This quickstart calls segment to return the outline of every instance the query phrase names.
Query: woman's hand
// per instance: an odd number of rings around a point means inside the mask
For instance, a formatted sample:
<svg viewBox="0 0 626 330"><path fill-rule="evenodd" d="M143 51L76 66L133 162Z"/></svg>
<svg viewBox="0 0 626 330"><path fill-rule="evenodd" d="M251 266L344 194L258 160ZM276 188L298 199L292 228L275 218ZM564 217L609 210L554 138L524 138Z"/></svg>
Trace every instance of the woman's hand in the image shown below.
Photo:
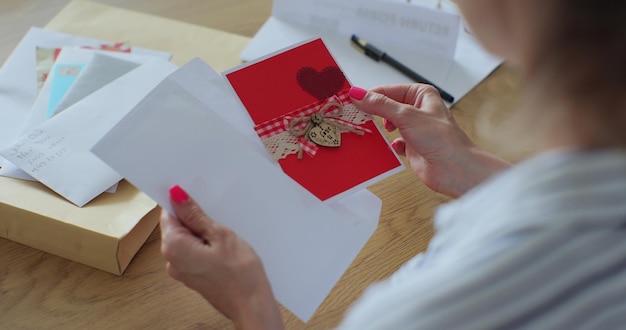
<svg viewBox="0 0 626 330"><path fill-rule="evenodd" d="M386 86L375 88L368 92L355 86L349 91L354 104L365 112L383 117L385 129L392 131L398 129L402 137L393 141L392 146L396 152L407 157L410 166L424 183L433 190L452 197L460 196L493 174L510 166L508 162L479 150L458 125L449 110L442 101L438 92L433 86L421 84Z"/></svg>
<svg viewBox="0 0 626 330"><path fill-rule="evenodd" d="M167 262L167 271L169 275L199 293L214 307L234 322L238 329L283 329L281 316L261 261L253 249L242 239L230 229L214 221L204 213L197 203L192 199L177 185L170 189L171 204L176 214L176 218L163 210L160 222L162 234L162 253Z"/></svg>

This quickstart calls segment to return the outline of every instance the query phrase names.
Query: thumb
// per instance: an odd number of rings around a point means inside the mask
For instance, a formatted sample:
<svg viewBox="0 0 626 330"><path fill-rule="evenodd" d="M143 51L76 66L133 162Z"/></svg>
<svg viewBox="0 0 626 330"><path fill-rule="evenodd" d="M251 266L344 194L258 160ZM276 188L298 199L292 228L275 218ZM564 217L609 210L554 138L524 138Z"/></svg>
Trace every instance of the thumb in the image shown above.
<svg viewBox="0 0 626 330"><path fill-rule="evenodd" d="M215 223L187 193L178 184L169 189L171 204L176 216L180 222L197 236L209 242L215 237L214 232Z"/></svg>
<svg viewBox="0 0 626 330"><path fill-rule="evenodd" d="M358 87L353 87L349 90L349 94L352 98L353 104L360 109L369 114L379 116L388 120L396 127L401 127L401 114L406 114L408 105L397 101L377 92L368 91Z"/></svg>

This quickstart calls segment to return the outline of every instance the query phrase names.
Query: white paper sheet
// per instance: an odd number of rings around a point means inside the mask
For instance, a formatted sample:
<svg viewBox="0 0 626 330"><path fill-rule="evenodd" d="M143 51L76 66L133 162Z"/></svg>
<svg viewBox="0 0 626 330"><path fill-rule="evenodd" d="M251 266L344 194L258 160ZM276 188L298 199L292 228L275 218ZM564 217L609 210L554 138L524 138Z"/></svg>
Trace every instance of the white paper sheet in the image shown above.
<svg viewBox="0 0 626 330"><path fill-rule="evenodd" d="M243 60L250 61L298 42L316 37L322 37L329 49L354 85L366 88L371 88L376 86L401 83L412 83L413 81L383 62L376 62L356 50L347 37L321 29L313 29L298 24L290 23L274 15L269 18L240 55ZM503 61L485 52L482 48L464 28L461 23L455 56L453 60L425 55L415 52L409 52L398 46L394 47L389 46L379 47L400 62L404 64L454 96L457 102L496 68ZM444 10L452 10L450 5L445 5ZM333 13L328 13L327 17L332 17ZM275 7L274 12L281 10ZM278 5L284 1L275 3ZM366 36L360 36L366 40Z"/></svg>
<svg viewBox="0 0 626 330"><path fill-rule="evenodd" d="M249 242L262 259L277 299L297 316L305 321L309 319L374 231L377 225L381 202L376 196L364 190L331 205L324 204L287 176L264 156L265 151L228 123L245 126L244 113L236 114L232 111L242 111L227 92L229 88L224 80L200 60L193 60L166 79L154 90L91 150L124 176L130 182L171 212L167 189L178 183L192 195L210 216L231 228Z"/></svg>
<svg viewBox="0 0 626 330"><path fill-rule="evenodd" d="M99 47L104 41L56 32L33 27L28 32L4 64L0 70L0 146L4 146L16 138L28 113L32 106L37 95L36 66L36 47L51 48L58 48L66 46L84 46ZM132 53L154 56L169 60L171 54L163 52L150 50L137 47L132 47ZM0 167L3 161L0 156Z"/></svg>
<svg viewBox="0 0 626 330"><path fill-rule="evenodd" d="M33 128L6 147L0 149L1 155L33 177L78 206L82 206L123 178L119 174L89 152L90 148L164 78L176 69L175 65L161 59L154 59L142 65L83 99L61 113ZM122 143L117 148L124 148Z"/></svg>

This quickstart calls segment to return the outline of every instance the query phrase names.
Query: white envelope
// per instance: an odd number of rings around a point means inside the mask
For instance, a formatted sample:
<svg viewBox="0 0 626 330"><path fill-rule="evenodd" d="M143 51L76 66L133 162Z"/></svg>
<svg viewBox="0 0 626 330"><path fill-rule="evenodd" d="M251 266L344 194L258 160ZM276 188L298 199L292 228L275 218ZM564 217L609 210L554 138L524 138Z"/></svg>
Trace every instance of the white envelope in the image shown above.
<svg viewBox="0 0 626 330"><path fill-rule="evenodd" d="M72 105L118 78L139 66L139 65L148 61L152 58L147 56L127 53L109 52L93 50L92 55L89 59L85 67L54 110L53 115L58 114Z"/></svg>
<svg viewBox="0 0 626 330"><path fill-rule="evenodd" d="M36 126L22 135L17 140L0 150L1 155L39 181L78 206L82 206L123 178L88 150L164 78L176 69L175 64L159 59L153 59L103 87L52 118ZM122 143L118 148L124 148Z"/></svg>
<svg viewBox="0 0 626 330"><path fill-rule="evenodd" d="M376 196L365 190L331 204L323 203L282 172L280 168L265 157L266 152L251 140L248 133L243 134L231 125L250 126L244 119L245 111L230 94L227 82L202 61L196 59L181 68L163 81L91 150L131 182L171 213L168 190L172 185L179 184L193 196L210 216L231 228L251 244L262 260L277 299L302 320L307 321L324 299L377 227L381 202Z"/></svg>
<svg viewBox="0 0 626 330"><path fill-rule="evenodd" d="M297 24L290 23L276 15L279 8L274 8L273 15L264 24L241 54L241 60L250 61L293 44L316 37L321 37L337 61L354 85L369 89L376 86L401 83L413 83L413 81L384 62L376 62L358 51L347 37L331 32L306 28ZM380 47L391 56L455 97L455 103L459 100L493 71L503 61L485 52L474 38L461 26L459 32L455 56L453 60L435 57L407 51L400 47ZM448 5L443 9L452 11Z"/></svg>
<svg viewBox="0 0 626 330"><path fill-rule="evenodd" d="M408 5L405 0L401 2L374 0L274 0L273 11L273 16L287 22L296 24L323 32L338 34L348 39L355 34L384 49L388 46L397 46L409 52L426 54L437 57L454 58L460 20L460 15L456 12L440 10L430 6Z"/></svg>
<svg viewBox="0 0 626 330"><path fill-rule="evenodd" d="M32 106L37 95L36 66L36 47L51 48L58 48L66 46L84 46L99 47L104 41L51 31L33 27L28 32L4 64L0 70L0 146L4 146L16 138L28 113ZM136 47L132 47L133 53L154 56L169 60L172 54ZM0 156L0 166L2 166L2 160Z"/></svg>
<svg viewBox="0 0 626 330"><path fill-rule="evenodd" d="M145 62L155 58L151 56L97 50L72 47L64 47L58 56L48 76L24 122L20 134L23 134L71 105ZM0 169L0 175L15 178L36 181L33 177L29 175L10 162L6 161ZM64 77L57 74L65 68L75 68L77 77ZM64 82L57 82L58 78L64 79ZM56 89L52 88L53 84L57 84Z"/></svg>

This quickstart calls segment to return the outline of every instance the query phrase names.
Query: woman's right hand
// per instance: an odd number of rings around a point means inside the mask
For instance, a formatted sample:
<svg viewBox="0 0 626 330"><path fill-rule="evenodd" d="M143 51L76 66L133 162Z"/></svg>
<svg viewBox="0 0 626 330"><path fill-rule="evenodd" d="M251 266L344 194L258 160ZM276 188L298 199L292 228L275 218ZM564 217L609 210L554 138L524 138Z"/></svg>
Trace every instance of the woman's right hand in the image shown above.
<svg viewBox="0 0 626 330"><path fill-rule="evenodd" d="M480 150L457 124L448 108L444 104L437 90L433 86L422 84L412 84L408 85L396 85L377 87L368 92L355 86L349 91L354 104L365 112L383 117L385 129L392 131L398 129L401 137L393 141L392 146L397 153L406 156L411 167L422 181L434 191L453 197L460 196L492 175L510 166L506 161Z"/></svg>

